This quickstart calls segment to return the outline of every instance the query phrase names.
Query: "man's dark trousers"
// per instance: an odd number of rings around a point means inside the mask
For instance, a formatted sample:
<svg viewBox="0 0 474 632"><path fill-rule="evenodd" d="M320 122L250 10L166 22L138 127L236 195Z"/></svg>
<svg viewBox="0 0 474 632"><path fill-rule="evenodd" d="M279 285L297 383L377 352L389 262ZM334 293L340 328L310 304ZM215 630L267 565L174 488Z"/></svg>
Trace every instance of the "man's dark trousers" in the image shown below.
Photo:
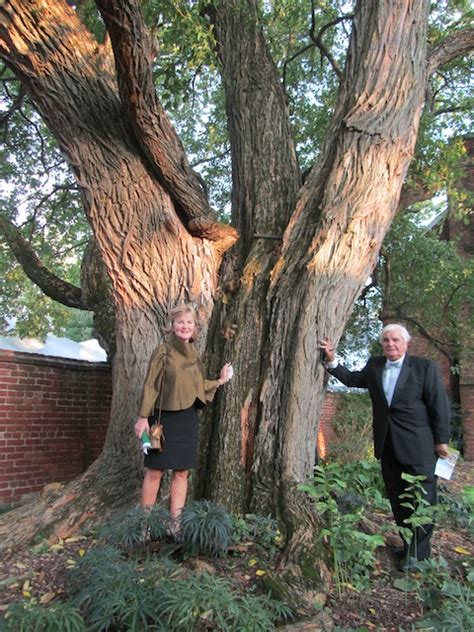
<svg viewBox="0 0 474 632"><path fill-rule="evenodd" d="M381 458L381 468L387 494L396 523L400 527L410 528L410 523L404 522L412 515L412 510L401 503L412 501L405 499L400 499L400 495L404 492L408 484L402 477L402 473L418 476L422 475L427 478L420 483L427 494L423 498L431 505L435 505L437 501L437 480L434 474L436 460L429 464L400 464L394 453L390 432L387 433ZM412 539L409 547L408 543L404 541L404 557L411 557L422 560L430 557L431 551L430 542L433 529L433 523L416 528L415 535Z"/></svg>

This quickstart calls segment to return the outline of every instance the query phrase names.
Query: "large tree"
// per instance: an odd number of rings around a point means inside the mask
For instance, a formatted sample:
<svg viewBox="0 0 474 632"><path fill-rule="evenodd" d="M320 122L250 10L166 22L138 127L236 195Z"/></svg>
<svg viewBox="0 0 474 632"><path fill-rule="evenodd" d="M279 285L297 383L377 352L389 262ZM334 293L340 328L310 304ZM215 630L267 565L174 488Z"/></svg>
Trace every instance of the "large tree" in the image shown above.
<svg viewBox="0 0 474 632"><path fill-rule="evenodd" d="M297 156L285 83L289 65L277 69L263 28L260 3L255 0L217 0L199 3L203 22L212 36L224 94L232 168L231 225L218 222L200 178L190 166L185 150L156 90L153 75L155 55L160 55L160 27L151 36L136 0L95 0L107 33L102 43L85 27L73 5L63 0L7 0L0 8L0 55L35 105L67 160L81 193L83 207L112 289L116 326L111 423L102 455L82 477L70 484L54 504L43 501L32 508L18 509L13 530L11 516L0 524L2 545L28 540L35 530L54 527L61 535L103 508L134 500L142 474L132 429L150 350L162 340L161 326L169 306L184 298L199 305L210 374L225 360L232 360L237 376L218 396L217 403L203 425L201 461L195 490L238 512L250 509L278 516L286 527L291 555L313 520L305 512L295 486L311 474L315 453L315 441L324 388L324 372L319 362L318 339L325 334L338 341L351 312L352 306L373 267L383 239L395 215L415 144L430 75L473 47L473 31L461 28L429 47L427 35L429 0L360 0L351 15L335 17L333 24L352 24L344 67L340 68L323 41L329 25L316 29L316 3L310 3L310 41L330 62L339 85L332 117L314 164L302 174ZM77 291L72 300L93 307L95 303ZM32 255L28 261L37 272L41 267ZM317 145L316 134L305 143ZM54 288L58 278L48 277Z"/></svg>

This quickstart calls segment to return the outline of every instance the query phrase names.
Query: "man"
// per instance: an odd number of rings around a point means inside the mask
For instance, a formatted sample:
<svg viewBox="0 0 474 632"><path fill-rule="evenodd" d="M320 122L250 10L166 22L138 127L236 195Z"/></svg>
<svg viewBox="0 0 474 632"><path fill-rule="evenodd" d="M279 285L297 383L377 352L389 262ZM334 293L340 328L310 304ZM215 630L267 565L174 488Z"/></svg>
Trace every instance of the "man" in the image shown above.
<svg viewBox="0 0 474 632"><path fill-rule="evenodd" d="M335 350L328 337L319 342L325 357L327 370L346 386L368 389L372 401L374 445L375 457L381 460L382 473L387 493L397 525L407 527L404 521L411 513L409 509L402 506L399 497L406 487L406 483L402 478L402 473L426 476L423 484L428 502L434 506L437 499L436 478L434 473L437 456L445 458L448 454L449 426L450 416L448 400L436 364L430 360L406 354L410 335L401 324L391 324L384 327L380 336L383 356L371 357L362 371L351 371L335 361ZM405 542L399 570L414 570L417 566L417 561L430 557L430 541L433 528L432 524L417 529L410 546Z"/></svg>

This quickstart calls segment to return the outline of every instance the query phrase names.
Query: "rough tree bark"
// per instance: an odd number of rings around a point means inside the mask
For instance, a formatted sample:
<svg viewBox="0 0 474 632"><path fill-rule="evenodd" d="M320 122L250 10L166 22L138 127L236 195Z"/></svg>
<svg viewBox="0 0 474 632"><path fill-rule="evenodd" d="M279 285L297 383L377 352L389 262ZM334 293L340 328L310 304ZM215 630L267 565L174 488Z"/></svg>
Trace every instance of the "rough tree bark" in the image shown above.
<svg viewBox="0 0 474 632"><path fill-rule="evenodd" d="M151 80L151 43L135 0L97 0L114 49L115 73L109 51L92 39L63 0L10 0L0 10L0 54L31 94L73 168L82 191L85 208L112 284L117 316L117 351L114 364L114 394L111 424L102 456L56 503L63 507L63 525L82 520L84 508L134 499L141 472L130 427L134 417L149 352L160 338L159 327L167 306L183 296L202 306L202 322L207 323L215 296L218 300L209 328L208 351L210 373L225 360L233 360L237 377L222 393L203 427L200 476L195 489L235 511L253 510L276 515L285 523L288 536L287 561L300 557L302 548L317 557L314 536L316 520L295 488L311 474L314 463L317 426L324 390L324 373L319 363L318 339L325 334L338 341L357 296L373 266L383 238L395 214L403 182L413 151L426 88L428 61L426 39L429 0L365 0L357 5L349 50L332 124L320 158L302 186L293 142L285 96L259 24L256 0L229 0L210 3L209 14L214 26L222 72L232 153L232 222L241 238L226 256L218 281L217 273L224 252L235 241L235 230L218 225L176 135L159 102ZM25 509L17 519L23 541L30 538ZM50 512L35 528L58 519L46 502L35 513ZM5 546L15 539L0 521L0 538Z"/></svg>

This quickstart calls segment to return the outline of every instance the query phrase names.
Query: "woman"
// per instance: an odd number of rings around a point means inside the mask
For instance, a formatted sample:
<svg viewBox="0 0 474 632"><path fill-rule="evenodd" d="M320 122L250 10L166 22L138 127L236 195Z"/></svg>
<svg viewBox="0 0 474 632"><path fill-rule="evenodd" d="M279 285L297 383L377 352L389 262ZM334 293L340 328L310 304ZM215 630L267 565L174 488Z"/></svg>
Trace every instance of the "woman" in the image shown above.
<svg viewBox="0 0 474 632"><path fill-rule="evenodd" d="M149 507L155 504L163 474L166 469L172 469L170 492L170 511L172 519L176 522L185 503L188 484L188 471L196 466L197 457L198 427L197 409L204 406L212 400L218 387L226 383L232 377L232 369L229 363L224 365L217 380L206 380L203 376L202 364L193 342L197 333L197 321L194 309L190 304L183 303L177 306L170 312L165 332L170 334L168 341L157 348L151 356L146 377L138 419L135 425L135 433L139 439L145 431L149 432L148 418L155 408L161 409L161 418L165 440L164 451L150 450L144 459L145 473L142 489L142 506Z"/></svg>

